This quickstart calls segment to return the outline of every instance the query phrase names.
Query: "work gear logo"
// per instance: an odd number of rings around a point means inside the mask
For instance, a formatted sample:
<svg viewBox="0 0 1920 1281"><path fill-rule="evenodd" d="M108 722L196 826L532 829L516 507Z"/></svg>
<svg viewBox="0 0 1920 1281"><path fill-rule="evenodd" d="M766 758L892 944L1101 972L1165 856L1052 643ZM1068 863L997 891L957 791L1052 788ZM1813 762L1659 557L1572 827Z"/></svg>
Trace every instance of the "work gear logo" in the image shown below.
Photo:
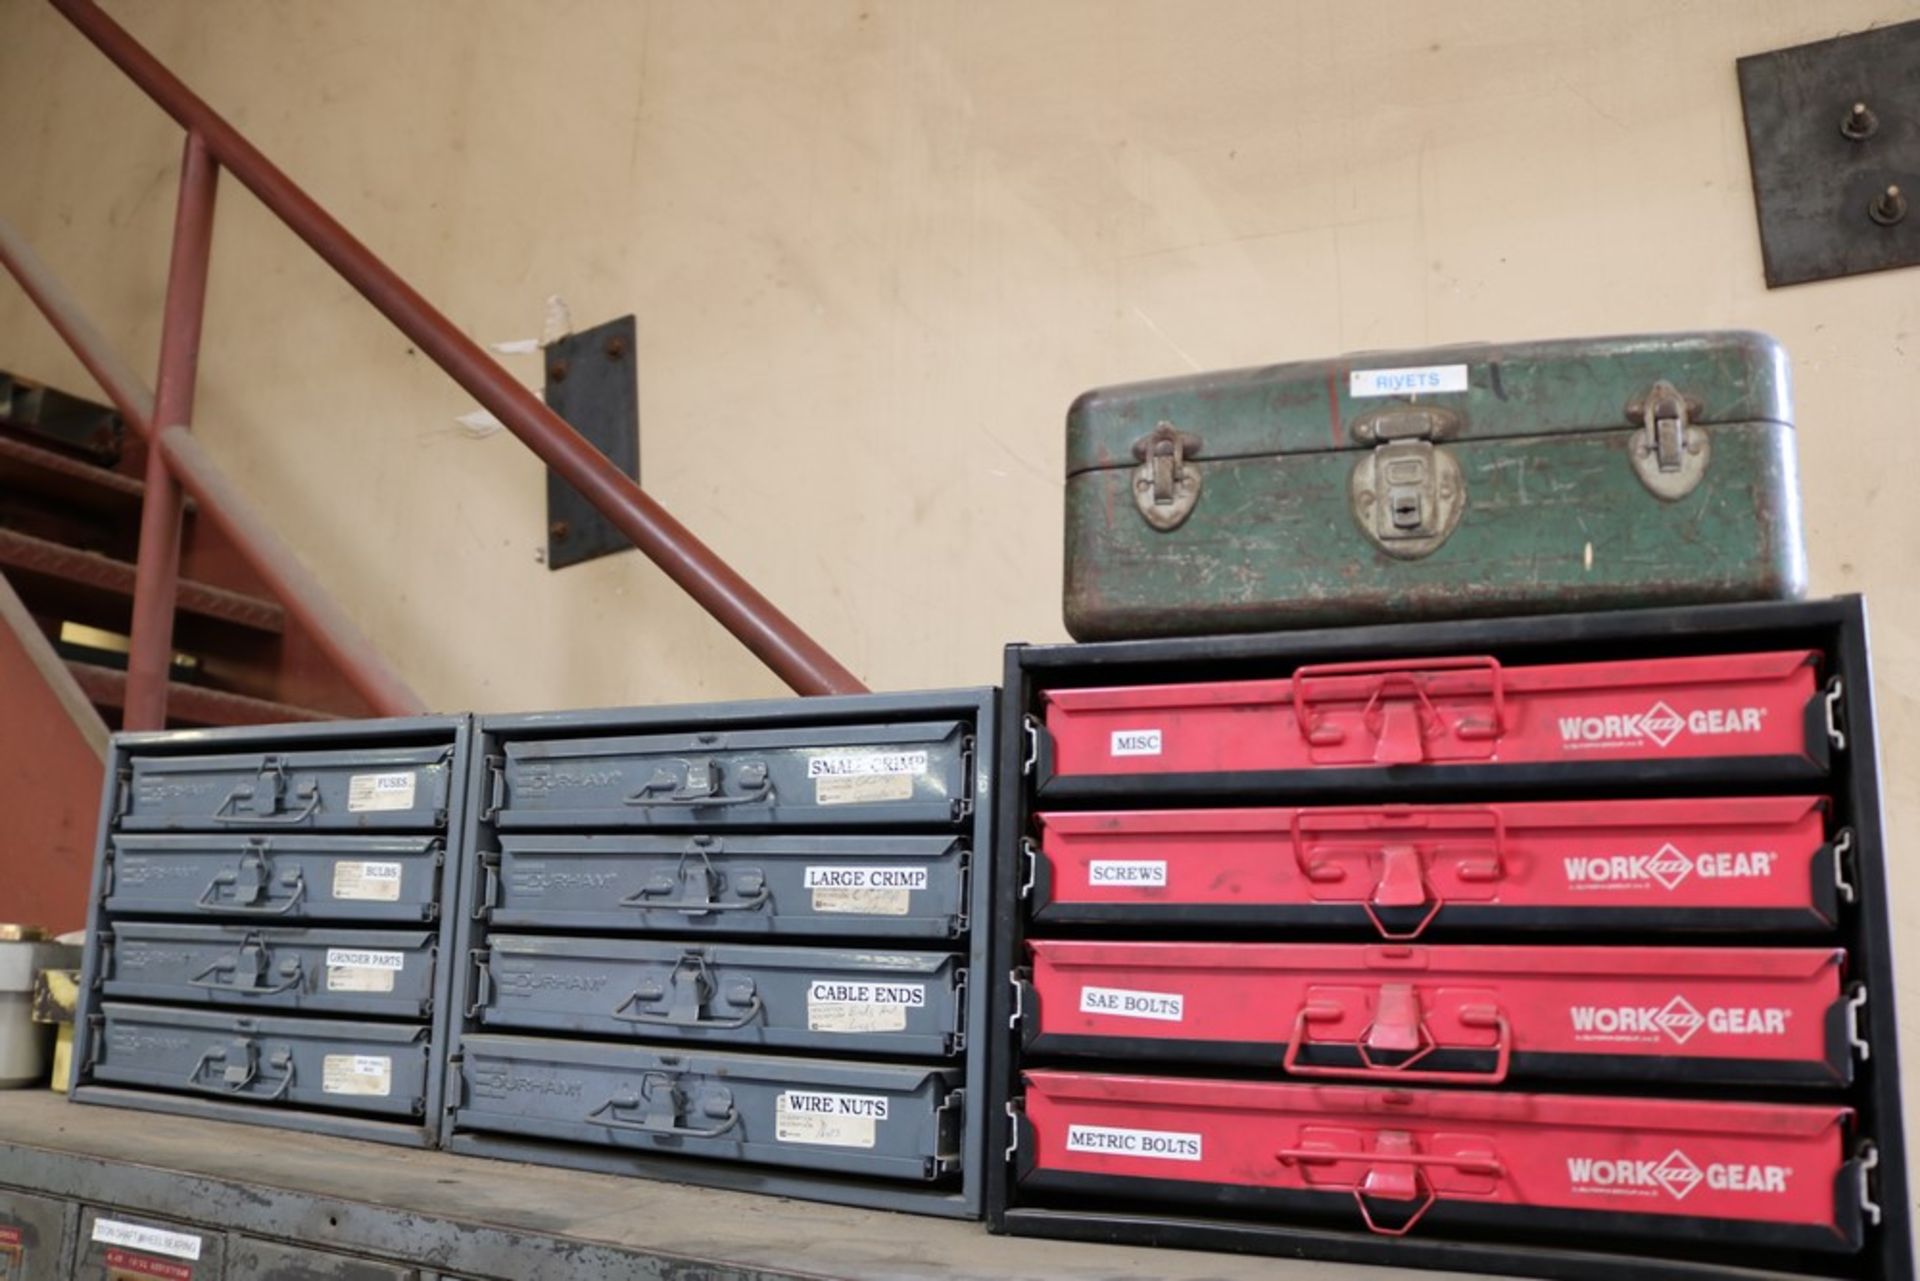
<svg viewBox="0 0 1920 1281"><path fill-rule="evenodd" d="M1649 872L1669 893L1685 880L1692 870L1692 863L1674 844L1666 843L1653 857L1646 866Z"/></svg>
<svg viewBox="0 0 1920 1281"><path fill-rule="evenodd" d="M1705 1177L1703 1171L1677 1147L1667 1155L1653 1171L1655 1181L1677 1200L1683 1200Z"/></svg>
<svg viewBox="0 0 1920 1281"><path fill-rule="evenodd" d="M1685 720L1664 701L1659 701L1640 718L1640 725L1644 734L1661 748L1666 748L1686 725Z"/></svg>
<svg viewBox="0 0 1920 1281"><path fill-rule="evenodd" d="M1706 1018L1681 995L1677 995L1655 1015L1656 1025L1677 1044L1684 1044L1693 1037L1706 1022Z"/></svg>

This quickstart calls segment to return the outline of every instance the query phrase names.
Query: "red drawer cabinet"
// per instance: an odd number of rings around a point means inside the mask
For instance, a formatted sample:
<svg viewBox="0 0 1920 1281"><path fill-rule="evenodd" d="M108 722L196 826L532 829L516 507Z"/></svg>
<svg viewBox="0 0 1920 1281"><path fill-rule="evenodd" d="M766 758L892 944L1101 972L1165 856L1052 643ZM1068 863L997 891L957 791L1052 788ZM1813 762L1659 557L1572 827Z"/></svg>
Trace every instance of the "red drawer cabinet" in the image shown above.
<svg viewBox="0 0 1920 1281"><path fill-rule="evenodd" d="M1852 892L1844 862L1852 836L1828 831L1830 806L1822 797L1798 796L1283 808L1041 812L1027 846L1022 891L1036 921L1077 923L1370 925L1383 938L1415 938L1432 929L1599 927L1822 930L1832 926L1840 899Z"/></svg>

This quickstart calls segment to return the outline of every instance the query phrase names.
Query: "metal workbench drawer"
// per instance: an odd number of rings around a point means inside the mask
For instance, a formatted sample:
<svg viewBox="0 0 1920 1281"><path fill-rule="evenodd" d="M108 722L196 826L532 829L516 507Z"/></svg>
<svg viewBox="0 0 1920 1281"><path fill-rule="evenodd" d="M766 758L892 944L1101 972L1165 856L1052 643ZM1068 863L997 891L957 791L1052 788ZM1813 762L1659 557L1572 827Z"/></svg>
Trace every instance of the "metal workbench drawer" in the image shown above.
<svg viewBox="0 0 1920 1281"><path fill-rule="evenodd" d="M802 938L863 936L935 939L957 938L967 930L971 851L965 838L941 835L661 836L590 836L514 834L500 836L498 855L482 855L481 910L494 927L532 927L629 934L741 934Z"/></svg>
<svg viewBox="0 0 1920 1281"><path fill-rule="evenodd" d="M324 920L379 922L426 922L436 920L445 842L439 837L375 837L299 835L171 834L111 836L104 905L109 915L183 916L278 923Z"/></svg>
<svg viewBox="0 0 1920 1281"><path fill-rule="evenodd" d="M435 745L423 747L369 747L323 751L247 752L206 756L133 755L129 782L121 789L116 824L122 830L307 830L326 831L439 829L447 825L454 747Z"/></svg>
<svg viewBox="0 0 1920 1281"><path fill-rule="evenodd" d="M226 1241L224 1233L110 1209L85 1208L82 1214L74 1268L70 1274L76 1281L129 1281L133 1279L160 1278L166 1281L222 1281Z"/></svg>
<svg viewBox="0 0 1920 1281"><path fill-rule="evenodd" d="M361 1258L245 1237L236 1236L230 1243L228 1257L228 1281L421 1281L422 1273L408 1265Z"/></svg>
<svg viewBox="0 0 1920 1281"><path fill-rule="evenodd" d="M973 735L969 725L952 720L855 726L824 726L505 742L503 758L491 774L488 808L502 830L524 828L809 826L868 828L889 825L958 825L972 812Z"/></svg>
<svg viewBox="0 0 1920 1281"><path fill-rule="evenodd" d="M72 1203L0 1187L0 1278L4 1281L67 1281L72 1272L68 1262L72 1241L75 1208Z"/></svg>
<svg viewBox="0 0 1920 1281"><path fill-rule="evenodd" d="M608 1045L486 1034L464 1036L456 1123L459 1128L616 1148L631 1148L927 1183L953 1173L959 1167L964 1098L958 1070L922 1065L881 1066L779 1056L673 1052L669 1047Z"/></svg>
<svg viewBox="0 0 1920 1281"><path fill-rule="evenodd" d="M428 1068L428 1028L418 1025L284 1017L250 1017L207 1011L106 1001L100 1007L104 1023L96 1033L89 1075L96 1081L178 1091L230 1101L413 1117L425 1114Z"/></svg>
<svg viewBox="0 0 1920 1281"><path fill-rule="evenodd" d="M475 958L478 1017L485 1026L744 1047L943 1058L964 1048L967 965L959 954L543 937L495 934Z"/></svg>
<svg viewBox="0 0 1920 1281"><path fill-rule="evenodd" d="M233 1011L252 1008L311 1014L340 1014L422 1019L432 1013L438 938L434 932L296 928L119 921L102 936L101 991L106 998L224 1006Z"/></svg>

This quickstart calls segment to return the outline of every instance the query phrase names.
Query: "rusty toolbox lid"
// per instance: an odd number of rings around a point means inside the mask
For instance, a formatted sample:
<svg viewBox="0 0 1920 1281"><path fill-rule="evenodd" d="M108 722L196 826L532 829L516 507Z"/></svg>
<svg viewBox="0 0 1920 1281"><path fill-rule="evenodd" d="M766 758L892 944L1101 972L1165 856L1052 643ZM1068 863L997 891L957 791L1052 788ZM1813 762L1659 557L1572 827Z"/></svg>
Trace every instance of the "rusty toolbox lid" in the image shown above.
<svg viewBox="0 0 1920 1281"><path fill-rule="evenodd" d="M1624 429L1641 425L1662 384L1677 392L1693 424L1793 421L1789 369L1783 349L1770 336L1743 330L1551 340L1512 344L1471 344L1411 350L1355 353L1333 358L1215 372L1096 389L1079 396L1068 413L1067 474L1139 465L1159 437L1200 461L1367 448L1409 433L1431 439L1495 438Z"/></svg>

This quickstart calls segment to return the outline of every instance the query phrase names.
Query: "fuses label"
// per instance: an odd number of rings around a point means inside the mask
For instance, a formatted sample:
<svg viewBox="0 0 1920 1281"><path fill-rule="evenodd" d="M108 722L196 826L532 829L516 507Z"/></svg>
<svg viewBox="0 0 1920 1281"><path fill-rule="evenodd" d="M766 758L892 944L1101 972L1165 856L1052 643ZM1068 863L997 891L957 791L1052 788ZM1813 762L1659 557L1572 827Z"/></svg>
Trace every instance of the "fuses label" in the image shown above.
<svg viewBox="0 0 1920 1281"><path fill-rule="evenodd" d="M1071 1125L1068 1130L1066 1145L1068 1151L1110 1155L1119 1155L1167 1160L1200 1161L1203 1155L1203 1137L1196 1133L1155 1131L1081 1125Z"/></svg>
<svg viewBox="0 0 1920 1281"><path fill-rule="evenodd" d="M1087 986L1082 988L1079 1008L1082 1013L1177 1022L1183 1021L1183 995L1175 993L1159 993Z"/></svg>
<svg viewBox="0 0 1920 1281"><path fill-rule="evenodd" d="M416 791L416 773L412 771L390 773L358 774L351 776L349 783L348 810L353 813L408 810L414 806Z"/></svg>

